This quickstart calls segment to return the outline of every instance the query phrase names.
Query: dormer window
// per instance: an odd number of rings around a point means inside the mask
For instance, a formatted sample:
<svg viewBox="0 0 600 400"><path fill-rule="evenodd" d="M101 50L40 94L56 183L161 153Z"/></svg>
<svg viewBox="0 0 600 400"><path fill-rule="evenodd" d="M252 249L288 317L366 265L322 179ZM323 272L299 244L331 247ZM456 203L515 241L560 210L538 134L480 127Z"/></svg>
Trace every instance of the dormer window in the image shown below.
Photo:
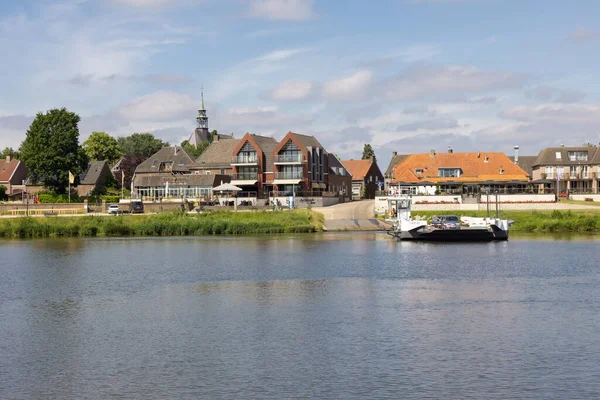
<svg viewBox="0 0 600 400"><path fill-rule="evenodd" d="M154 159L156 160L153 160L152 168L153 167L157 167L158 163L158 160Z"/></svg>
<svg viewBox="0 0 600 400"><path fill-rule="evenodd" d="M562 158L561 153L562 152L557 151L556 154L556 159L560 159Z"/></svg>
<svg viewBox="0 0 600 400"><path fill-rule="evenodd" d="M439 168L438 171L438 177L460 177L462 173L461 169L459 168Z"/></svg>
<svg viewBox="0 0 600 400"><path fill-rule="evenodd" d="M503 170L502 166L500 166L499 173L499 174L503 174L504 170Z"/></svg>
<svg viewBox="0 0 600 400"><path fill-rule="evenodd" d="M588 152L586 151L569 151L568 154L569 161L588 161Z"/></svg>
<svg viewBox="0 0 600 400"><path fill-rule="evenodd" d="M419 175L423 174L424 170L422 169L415 169L415 174Z"/></svg>
<svg viewBox="0 0 600 400"><path fill-rule="evenodd" d="M489 159L487 154L485 154L484 161L486 163L488 163Z"/></svg>
<svg viewBox="0 0 600 400"><path fill-rule="evenodd" d="M185 160L183 159L181 159L179 163L180 166L184 166L185 164Z"/></svg>

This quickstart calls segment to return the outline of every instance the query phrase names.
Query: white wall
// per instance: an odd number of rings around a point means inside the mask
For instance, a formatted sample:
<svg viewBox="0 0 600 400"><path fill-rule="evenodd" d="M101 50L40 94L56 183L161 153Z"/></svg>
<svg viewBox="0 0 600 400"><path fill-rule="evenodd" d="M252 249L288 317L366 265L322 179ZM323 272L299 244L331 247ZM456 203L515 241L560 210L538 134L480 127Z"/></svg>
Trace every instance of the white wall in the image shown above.
<svg viewBox="0 0 600 400"><path fill-rule="evenodd" d="M462 203L462 199L460 195L439 195L419 196L417 195L412 197L413 201L413 205L419 202L424 202L426 201L431 203L432 202Z"/></svg>
<svg viewBox="0 0 600 400"><path fill-rule="evenodd" d="M509 203L532 202L555 202L555 194L502 194L498 196L498 201L502 203ZM491 194L489 198L490 203L495 203L496 199L496 196ZM487 196L482 194L481 199L482 203L487 201Z"/></svg>
<svg viewBox="0 0 600 400"><path fill-rule="evenodd" d="M339 203L339 197L294 197L294 204L295 208L306 208L310 205L312 207L325 207L337 204ZM269 206L271 206L273 200L279 200L281 207L286 208L288 207L287 200L288 202L288 197L273 197L269 199Z"/></svg>
<svg viewBox="0 0 600 400"><path fill-rule="evenodd" d="M576 200L585 201L586 198L592 198L594 202L600 202L600 194L571 194L570 197L571 200Z"/></svg>

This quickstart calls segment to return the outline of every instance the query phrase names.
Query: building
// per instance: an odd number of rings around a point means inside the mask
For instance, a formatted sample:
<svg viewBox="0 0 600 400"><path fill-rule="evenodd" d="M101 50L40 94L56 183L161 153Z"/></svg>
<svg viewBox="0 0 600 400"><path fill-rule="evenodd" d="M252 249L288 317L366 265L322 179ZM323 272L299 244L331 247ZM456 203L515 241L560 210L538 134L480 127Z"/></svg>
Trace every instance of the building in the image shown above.
<svg viewBox="0 0 600 400"><path fill-rule="evenodd" d="M211 199L213 196L213 188L222 184L230 182L230 176L226 175L222 175L178 174L143 174L135 177L134 184L137 197L143 200L182 199L188 200L202 198Z"/></svg>
<svg viewBox="0 0 600 400"><path fill-rule="evenodd" d="M5 186L7 195L11 195L15 193L23 190L23 181L27 178L28 170L23 162L13 159L9 155L5 159L0 159L0 185Z"/></svg>
<svg viewBox="0 0 600 400"><path fill-rule="evenodd" d="M246 133L234 148L231 159L231 163L233 171L232 184L242 188L244 192L258 198L267 198L269 193L273 191L274 171L274 150L278 143L275 138Z"/></svg>
<svg viewBox="0 0 600 400"><path fill-rule="evenodd" d="M537 190L541 192L564 193L599 193L600 183L600 148L596 147L550 147L541 150L532 165L532 183L537 186Z"/></svg>
<svg viewBox="0 0 600 400"><path fill-rule="evenodd" d="M329 153L327 156L328 164L327 187L327 191L336 195L343 201L349 200L351 198L352 176L336 155Z"/></svg>
<svg viewBox="0 0 600 400"><path fill-rule="evenodd" d="M377 190L384 189L376 182L383 182L383 176L376 162L375 156L368 159L362 160L346 160L342 161L343 164L352 176L352 200L369 199L374 199Z"/></svg>
<svg viewBox="0 0 600 400"><path fill-rule="evenodd" d="M201 106L197 113L196 120L197 126L192 134L188 140L189 144L197 147L204 142L211 142L211 135L209 131L208 124L208 118L204 104L203 91L202 89L201 96Z"/></svg>
<svg viewBox="0 0 600 400"><path fill-rule="evenodd" d="M190 168L190 173L195 174L213 175L217 174L224 175L233 175L233 170L231 162L233 153L240 140L234 138L233 135L216 135L213 141L204 151Z"/></svg>
<svg viewBox="0 0 600 400"><path fill-rule="evenodd" d="M83 196L90 195L94 191L100 188L104 188L108 183L114 179L111 172L111 169L105 161L95 161L88 164L88 168L80 176L79 184L77 187L77 192L79 196Z"/></svg>
<svg viewBox="0 0 600 400"><path fill-rule="evenodd" d="M113 178L117 181L119 186L123 186L126 190L132 187L132 182L134 174L136 169L145 159L144 157L138 155L128 154L122 157L118 160L116 164L112 166L111 171Z"/></svg>
<svg viewBox="0 0 600 400"><path fill-rule="evenodd" d="M529 183L529 175L504 153L496 152L482 152L456 153L449 149L448 153L437 153L432 149L430 153L418 154L411 154L394 167L392 185L406 185L415 187L415 192L425 194L453 193L468 194L479 194L482 189L489 190L523 190Z"/></svg>
<svg viewBox="0 0 600 400"><path fill-rule="evenodd" d="M392 157L384 175L385 186L385 190L388 190L391 183L394 179L394 168L401 162L409 156L408 154L398 154L396 151L392 152Z"/></svg>
<svg viewBox="0 0 600 400"><path fill-rule="evenodd" d="M158 199L169 195L168 182L185 185L182 179L178 180L174 178L186 175L190 175L190 169L194 164L194 160L179 146L174 146L170 147L164 147L139 165L136 169L133 179L133 194L139 197L143 197L151 199Z"/></svg>
<svg viewBox="0 0 600 400"><path fill-rule="evenodd" d="M289 196L295 193L310 194L319 197L326 188L327 170L327 152L315 137L288 132L274 149L274 175L273 186L277 196Z"/></svg>

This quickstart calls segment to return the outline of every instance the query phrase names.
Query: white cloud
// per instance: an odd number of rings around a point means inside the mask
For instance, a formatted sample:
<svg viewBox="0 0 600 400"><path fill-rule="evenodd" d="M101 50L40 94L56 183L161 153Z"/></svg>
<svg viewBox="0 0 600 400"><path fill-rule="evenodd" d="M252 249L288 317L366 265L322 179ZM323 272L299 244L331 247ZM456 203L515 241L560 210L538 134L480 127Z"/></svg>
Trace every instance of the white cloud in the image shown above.
<svg viewBox="0 0 600 400"><path fill-rule="evenodd" d="M251 0L250 7L250 13L252 16L275 20L305 20L311 18L314 14L313 8L314 0Z"/></svg>
<svg viewBox="0 0 600 400"><path fill-rule="evenodd" d="M119 107L119 112L130 121L152 121L171 120L179 118L188 118L191 120L195 110L199 103L191 99L188 95L172 92L162 91L139 97L129 103Z"/></svg>
<svg viewBox="0 0 600 400"><path fill-rule="evenodd" d="M526 96L535 100L547 102L570 103L574 103L583 100L586 96L586 94L582 92L574 90L563 90L550 85L542 84L543 85L538 85L529 89L525 92Z"/></svg>
<svg viewBox="0 0 600 400"><path fill-rule="evenodd" d="M324 83L323 90L323 96L330 99L343 100L354 98L364 93L371 82L372 74L369 70L361 70L349 76L339 79L329 81Z"/></svg>
<svg viewBox="0 0 600 400"><path fill-rule="evenodd" d="M600 104L544 104L533 106L519 106L510 108L499 114L502 118L525 122L546 121L560 123L583 124L587 125L594 124L600 124Z"/></svg>
<svg viewBox="0 0 600 400"><path fill-rule="evenodd" d="M308 49L302 48L295 48L297 49L292 49L276 50L258 57L257 57L256 61L281 61L291 57L292 56L302 52L308 51Z"/></svg>
<svg viewBox="0 0 600 400"><path fill-rule="evenodd" d="M393 78L387 79L380 83L379 90L391 99L398 100L403 100L435 98L458 99L470 94L486 93L492 91L521 88L527 80L525 76L503 71L483 71L473 66L455 66L441 67L418 65Z"/></svg>
<svg viewBox="0 0 600 400"><path fill-rule="evenodd" d="M275 100L301 100L307 98L311 92L313 88L313 83L308 81L284 81L270 92L270 97Z"/></svg>

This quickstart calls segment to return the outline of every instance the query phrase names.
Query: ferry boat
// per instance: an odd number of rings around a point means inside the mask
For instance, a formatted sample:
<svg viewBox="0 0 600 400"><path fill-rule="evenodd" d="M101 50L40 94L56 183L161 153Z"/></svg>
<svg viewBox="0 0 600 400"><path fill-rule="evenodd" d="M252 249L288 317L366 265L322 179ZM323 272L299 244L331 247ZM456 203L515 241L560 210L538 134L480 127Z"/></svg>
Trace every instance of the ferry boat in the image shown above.
<svg viewBox="0 0 600 400"><path fill-rule="evenodd" d="M392 228L386 233L401 240L413 240L447 242L486 242L508 240L509 227L513 225L513 221L498 218L498 207L496 207L496 217L479 218L475 217L461 217L459 222L456 216L442 216L436 220L430 221L423 219L413 219L411 215L412 195L408 192L399 192L394 196L387 197L387 202L386 221L392 224Z"/></svg>

